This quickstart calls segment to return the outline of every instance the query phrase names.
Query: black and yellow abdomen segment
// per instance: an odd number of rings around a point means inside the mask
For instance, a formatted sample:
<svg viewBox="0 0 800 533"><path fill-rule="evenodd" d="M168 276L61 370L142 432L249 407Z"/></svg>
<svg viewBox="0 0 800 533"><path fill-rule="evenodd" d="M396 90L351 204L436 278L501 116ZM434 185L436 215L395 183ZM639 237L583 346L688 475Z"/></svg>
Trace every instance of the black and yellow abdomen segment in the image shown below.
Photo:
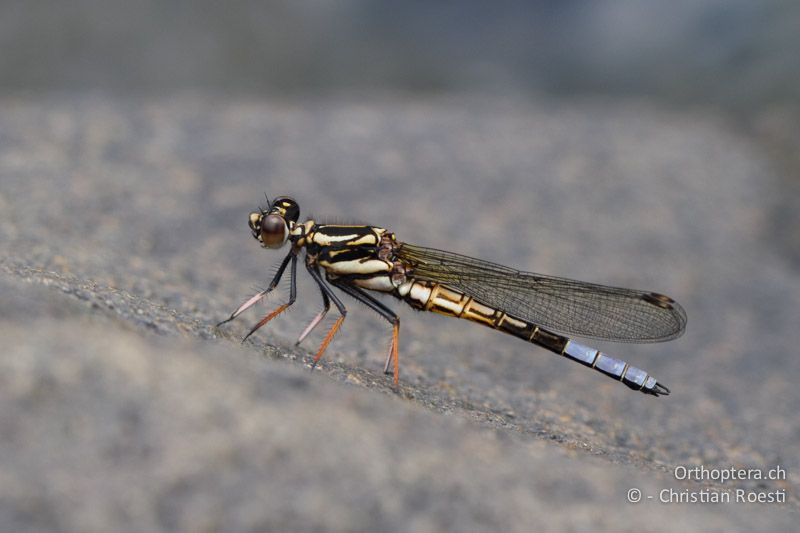
<svg viewBox="0 0 800 533"><path fill-rule="evenodd" d="M510 315L504 312L483 304L461 292L436 284L414 281L405 299L414 307L423 310L467 320L481 324L547 348L560 354L568 341L566 337L551 333L534 324Z"/></svg>
<svg viewBox="0 0 800 533"><path fill-rule="evenodd" d="M538 345L581 364L593 368L607 376L626 384L630 388L654 395L669 394L669 390L644 371L589 347L577 343L564 336L551 332L532 323L481 303L473 298L459 291L438 284L413 280L409 281L398 289L398 295L415 308L440 314L464 319L484 325Z"/></svg>
<svg viewBox="0 0 800 533"><path fill-rule="evenodd" d="M529 323L512 317L501 311L481 303L461 292L440 285L417 281L413 281L404 299L415 308L457 318L461 318L482 324L528 340L534 331L535 326Z"/></svg>

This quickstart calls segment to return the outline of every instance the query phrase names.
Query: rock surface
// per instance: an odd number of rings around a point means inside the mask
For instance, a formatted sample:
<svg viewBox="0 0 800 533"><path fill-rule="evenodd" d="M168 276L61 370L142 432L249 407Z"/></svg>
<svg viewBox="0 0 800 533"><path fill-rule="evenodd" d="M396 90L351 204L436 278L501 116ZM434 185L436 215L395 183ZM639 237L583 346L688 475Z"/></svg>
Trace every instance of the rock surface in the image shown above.
<svg viewBox="0 0 800 533"><path fill-rule="evenodd" d="M0 362L0 530L249 530L253 529L400 530L583 530L590 527L636 530L789 528L796 508L800 457L798 326L800 275L770 231L787 200L762 153L711 115L669 113L638 104L492 104L471 100L265 103L188 97L156 102L52 97L48 102L6 98L0 104L0 325L4 348ZM668 398L649 398L547 352L471 324L414 312L387 300L401 314L401 391L394 394L381 370L389 332L384 322L356 304L317 372L305 368L323 332L316 332L299 348L293 339L320 306L319 295L303 272L296 306L241 346L237 342L251 324L285 297L285 291L219 331L212 326L268 280L282 253L260 250L246 226L247 213L263 202L263 193L295 196L305 217L364 221L389 227L403 240L465 253L516 267L614 285L649 288L675 296L688 311L687 335L668 344L596 346L649 371L674 391ZM659 504L661 489L680 491L721 490L786 491L786 504ZM785 468L787 481L681 482L672 473L676 466ZM629 505L625 493L634 486L655 499Z"/></svg>

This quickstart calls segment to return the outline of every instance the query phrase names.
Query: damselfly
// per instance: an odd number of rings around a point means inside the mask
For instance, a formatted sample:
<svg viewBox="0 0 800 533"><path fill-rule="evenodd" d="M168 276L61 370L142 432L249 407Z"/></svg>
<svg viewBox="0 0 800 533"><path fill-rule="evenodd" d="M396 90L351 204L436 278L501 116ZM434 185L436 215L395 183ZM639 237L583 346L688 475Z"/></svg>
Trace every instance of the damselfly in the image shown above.
<svg viewBox="0 0 800 533"><path fill-rule="evenodd" d="M390 294L418 309L473 321L533 343L596 370L637 390L657 396L669 394L669 389L646 372L557 333L621 342L658 342L678 338L686 327L686 313L674 300L660 293L612 287L521 271L455 253L408 244L397 240L394 234L384 228L366 225L320 224L311 219L298 223L300 211L297 203L289 197L279 197L248 217L253 236L266 248L280 248L288 242L292 247L267 287L241 304L221 325L235 318L262 299L277 286L286 269L290 265L291 286L289 300L265 316L248 332L243 341L295 302L297 261L301 251L305 249L304 265L321 291L323 308L300 334L298 344L323 320L333 301L340 314L327 333L312 362L316 365L345 319L347 310L331 286L372 308L392 325L393 330L384 372L392 374L395 387L399 381L398 335L400 323L396 313L363 289Z"/></svg>

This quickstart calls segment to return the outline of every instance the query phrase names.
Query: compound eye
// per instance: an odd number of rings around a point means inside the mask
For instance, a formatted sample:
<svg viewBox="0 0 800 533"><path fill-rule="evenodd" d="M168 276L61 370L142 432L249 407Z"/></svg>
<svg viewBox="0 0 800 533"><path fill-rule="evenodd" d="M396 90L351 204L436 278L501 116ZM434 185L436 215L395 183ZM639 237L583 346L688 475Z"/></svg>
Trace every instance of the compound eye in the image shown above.
<svg viewBox="0 0 800 533"><path fill-rule="evenodd" d="M270 248L276 248L280 247L285 243L288 236L288 229L284 219L279 215L275 214L271 214L264 217L261 222L261 241L264 246Z"/></svg>

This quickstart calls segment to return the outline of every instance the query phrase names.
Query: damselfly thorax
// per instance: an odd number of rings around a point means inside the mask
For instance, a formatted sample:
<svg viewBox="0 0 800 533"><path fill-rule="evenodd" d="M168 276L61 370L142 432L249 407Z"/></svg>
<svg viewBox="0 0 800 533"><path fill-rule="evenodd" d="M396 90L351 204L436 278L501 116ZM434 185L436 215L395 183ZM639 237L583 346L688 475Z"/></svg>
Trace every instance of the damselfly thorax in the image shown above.
<svg viewBox="0 0 800 533"><path fill-rule="evenodd" d="M396 314L367 291L387 293L422 311L428 311L476 322L535 344L596 370L637 390L657 396L669 394L669 389L646 372L575 341L562 334L621 342L658 342L677 338L685 330L686 316L680 305L664 294L613 287L522 271L455 253L399 242L392 232L380 227L365 225L319 224L312 220L299 223L299 205L289 197L280 197L269 203L268 208L249 214L249 225L253 235L265 248L279 248L288 243L291 248L268 287L244 302L221 325L233 319L262 299L277 286L287 267L291 265L291 286L289 300L265 316L249 331L244 340L296 301L296 261L303 250L305 267L320 289L323 308L300 334L298 344L323 320L333 302L340 314L327 333L313 360L313 365L317 364L344 320L347 310L332 288L336 288L373 309L392 325L392 337L384 371L393 374L393 384L399 383L398 333L399 320Z"/></svg>

